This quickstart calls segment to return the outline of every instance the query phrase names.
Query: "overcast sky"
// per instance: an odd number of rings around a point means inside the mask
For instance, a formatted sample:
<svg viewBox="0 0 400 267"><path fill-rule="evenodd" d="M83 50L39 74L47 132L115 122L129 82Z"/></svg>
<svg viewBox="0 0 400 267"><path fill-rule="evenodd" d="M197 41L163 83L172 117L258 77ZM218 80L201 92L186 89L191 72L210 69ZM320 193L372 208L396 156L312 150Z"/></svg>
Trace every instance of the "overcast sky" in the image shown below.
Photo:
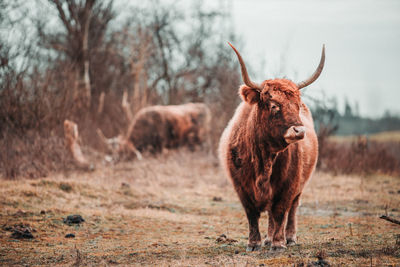
<svg viewBox="0 0 400 267"><path fill-rule="evenodd" d="M308 77L316 68L320 58L322 44L326 44L326 62L324 72L317 81L306 90L308 95L320 96L322 90L329 96L337 96L342 110L345 97L353 104L358 101L361 115L374 117L381 116L386 109L400 115L400 0L282 0L231 0L224 3L231 8L235 32L239 34L244 41L244 46L241 52L246 62L254 70L251 76L256 80L261 80L278 77L283 71L285 76L296 81L302 80Z"/></svg>

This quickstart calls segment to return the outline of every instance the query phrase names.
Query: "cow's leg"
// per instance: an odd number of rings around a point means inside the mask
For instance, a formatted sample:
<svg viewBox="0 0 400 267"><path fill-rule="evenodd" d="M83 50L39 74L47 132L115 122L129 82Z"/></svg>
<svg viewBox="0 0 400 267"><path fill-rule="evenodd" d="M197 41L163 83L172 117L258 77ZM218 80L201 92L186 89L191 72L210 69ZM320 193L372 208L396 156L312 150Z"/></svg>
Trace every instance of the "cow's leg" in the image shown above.
<svg viewBox="0 0 400 267"><path fill-rule="evenodd" d="M282 250L286 249L286 245L285 228L288 215L289 209L286 205L282 205L285 203L278 203L272 210L272 215L274 222L274 229L272 237L272 245L271 249L275 251Z"/></svg>
<svg viewBox="0 0 400 267"><path fill-rule="evenodd" d="M268 230L266 238L264 241L264 245L266 246L270 246L272 244L272 240L274 232L275 227L274 222L274 220L270 211L268 214Z"/></svg>
<svg viewBox="0 0 400 267"><path fill-rule="evenodd" d="M293 200L293 202L292 206L289 212L288 219L286 227L286 234L287 244L288 246L297 244L296 243L296 239L297 239L296 235L297 229L297 223L296 214L298 206L299 206L300 194Z"/></svg>
<svg viewBox="0 0 400 267"><path fill-rule="evenodd" d="M259 230L259 224L260 212L253 208L247 207L245 207L247 217L249 225L249 237L248 244L246 250L247 251L256 251L260 249L261 247L261 236Z"/></svg>
<svg viewBox="0 0 400 267"><path fill-rule="evenodd" d="M248 220L249 230L249 236L248 243L246 251L255 251L261 249L261 236L259 230L259 224L260 212L255 205L254 201L246 191L242 189L242 185L237 181L240 181L240 176L238 179L236 175L240 175L240 173L236 173L234 172L241 167L241 160L237 156L237 150L233 148L231 151L232 158L230 164L236 168L231 172L235 173L232 177L233 182L236 191L238 195L246 214Z"/></svg>

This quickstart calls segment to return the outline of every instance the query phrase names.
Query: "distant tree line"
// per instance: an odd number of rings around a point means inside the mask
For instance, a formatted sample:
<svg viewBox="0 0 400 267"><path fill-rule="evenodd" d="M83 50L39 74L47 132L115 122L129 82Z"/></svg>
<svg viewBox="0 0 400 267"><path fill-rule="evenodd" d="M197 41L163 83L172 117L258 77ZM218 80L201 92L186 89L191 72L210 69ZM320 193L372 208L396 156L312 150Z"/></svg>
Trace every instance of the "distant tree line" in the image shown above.
<svg viewBox="0 0 400 267"><path fill-rule="evenodd" d="M346 98L344 105L344 111L342 114L339 110L336 98L326 98L319 100L312 98L310 102L311 109L314 117L315 125L317 132L323 135L366 135L386 131L396 131L400 130L400 117L392 115L387 110L380 118L369 118L361 116L358 109L358 103L356 103L352 106Z"/></svg>

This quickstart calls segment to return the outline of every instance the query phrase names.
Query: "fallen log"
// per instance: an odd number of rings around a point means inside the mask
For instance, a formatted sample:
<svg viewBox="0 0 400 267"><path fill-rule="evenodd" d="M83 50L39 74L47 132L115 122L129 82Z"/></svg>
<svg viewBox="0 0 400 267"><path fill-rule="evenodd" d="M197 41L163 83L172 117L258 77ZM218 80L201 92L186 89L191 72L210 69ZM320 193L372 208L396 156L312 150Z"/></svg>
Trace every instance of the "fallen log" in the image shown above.
<svg viewBox="0 0 400 267"><path fill-rule="evenodd" d="M65 144L68 151L72 157L73 159L74 164L78 167L82 169L90 171L94 170L94 165L88 162L86 158L85 158L83 154L80 146L78 140L79 137L77 124L71 121L65 119L64 124L64 128Z"/></svg>

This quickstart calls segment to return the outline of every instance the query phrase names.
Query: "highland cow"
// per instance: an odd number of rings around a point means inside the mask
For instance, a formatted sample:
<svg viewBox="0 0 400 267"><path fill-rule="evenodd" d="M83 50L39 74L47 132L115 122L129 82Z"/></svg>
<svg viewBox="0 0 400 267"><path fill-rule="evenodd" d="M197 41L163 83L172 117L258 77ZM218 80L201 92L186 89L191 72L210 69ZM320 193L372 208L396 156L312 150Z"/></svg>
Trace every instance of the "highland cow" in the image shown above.
<svg viewBox="0 0 400 267"><path fill-rule="evenodd" d="M219 148L219 154L220 160L232 182L246 213L249 225L249 237L247 251L259 250L261 246L261 238L259 230L259 223L260 213L266 211L268 215L268 233L263 245L271 245L271 250L281 250L286 249L286 245L292 245L296 243L296 212L304 186L314 170L317 161L318 151L318 143L310 111L300 98L300 89L309 85L317 79L322 71L325 59L325 50L323 46L321 59L318 68L310 78L298 84L286 79L278 79L266 80L260 84L252 82L248 75L244 61L238 51L229 43L237 55L241 68L244 85L240 86L239 93L243 101L238 107L233 117L221 137Z"/></svg>

